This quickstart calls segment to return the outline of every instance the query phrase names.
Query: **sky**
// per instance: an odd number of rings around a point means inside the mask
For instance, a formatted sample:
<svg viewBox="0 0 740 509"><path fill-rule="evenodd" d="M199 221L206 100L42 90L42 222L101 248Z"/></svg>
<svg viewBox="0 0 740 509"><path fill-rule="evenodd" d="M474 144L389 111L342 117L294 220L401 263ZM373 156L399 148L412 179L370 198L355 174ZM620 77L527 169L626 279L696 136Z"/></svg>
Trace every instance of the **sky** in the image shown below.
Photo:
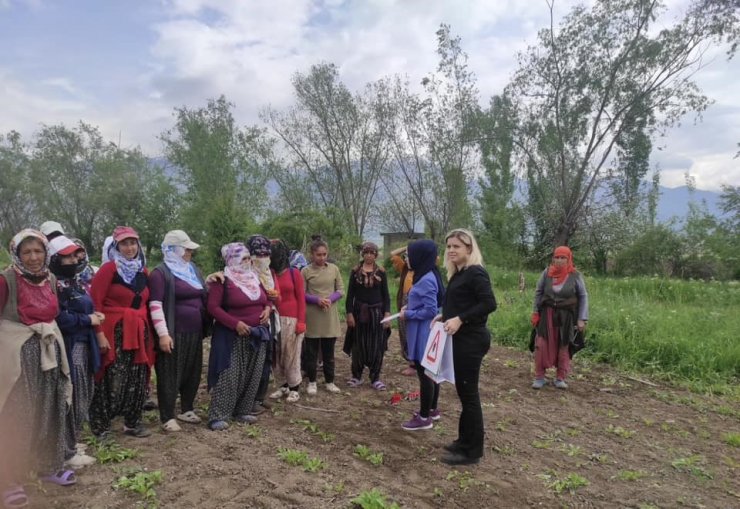
<svg viewBox="0 0 740 509"><path fill-rule="evenodd" d="M74 125L80 120L99 127L105 137L126 147L140 146L150 157L160 156L163 148L157 136L174 125L174 107L203 107L208 99L224 95L236 105L234 115L241 125L261 124L257 113L268 105L281 110L293 104L291 77L320 61L336 63L345 84L353 91L384 76L403 74L414 84L437 68L435 33L441 23L449 24L469 56L469 67L476 75L482 103L503 90L516 67L516 53L535 43L537 30L550 23L546 0L62 0L0 0L0 133L17 130L28 140L44 124ZM692 175L699 189L718 190L722 184L740 185L740 158L734 159L740 140L740 95L735 91L740 73L740 57L728 61L719 53L696 76L697 83L714 102L698 123L692 114L657 142L651 161L661 169L661 183L669 188L684 185L686 173ZM666 22L683 11L690 0L667 0ZM555 0L556 16L566 15L576 0Z"/></svg>

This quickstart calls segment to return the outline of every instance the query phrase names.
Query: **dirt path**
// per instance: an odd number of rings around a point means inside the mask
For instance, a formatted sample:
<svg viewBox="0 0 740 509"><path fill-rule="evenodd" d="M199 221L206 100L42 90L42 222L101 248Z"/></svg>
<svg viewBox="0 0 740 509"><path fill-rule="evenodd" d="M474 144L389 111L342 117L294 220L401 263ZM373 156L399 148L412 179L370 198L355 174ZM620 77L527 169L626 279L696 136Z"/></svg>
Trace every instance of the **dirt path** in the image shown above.
<svg viewBox="0 0 740 509"><path fill-rule="evenodd" d="M538 392L532 390L528 353L494 346L485 360L481 383L486 429L486 455L478 467L453 469L438 462L441 446L455 438L459 408L453 386L444 384L440 400L443 417L432 431L404 432L400 427L419 403L405 400L395 407L388 403L393 388L404 392L416 390L415 378L401 376L397 341L393 341L384 370L389 392L379 394L366 386L332 395L321 389L316 397L301 396L300 406L326 409L322 411L280 403L253 428L235 425L226 432L211 432L204 426L187 426L182 433L167 436L156 427L152 438L141 440L116 434L115 440L124 447L138 449L138 457L116 464L98 465L79 471L79 483L72 488L46 487L46 494L30 487L32 508L124 508L141 506L139 496L110 487L121 472L136 467L162 471L164 481L155 488L160 506L183 508L347 508L359 493L374 488L403 507L599 507L667 508L672 507L740 508L740 448L724 443L727 432L740 433L740 407L734 402L634 381L605 366L576 361L569 391L560 391L550 386ZM323 461L324 469L313 473L279 459L278 448L297 449ZM358 444L369 446L371 453L383 453L383 463L375 466L353 453ZM349 371L348 359L340 352L337 363L338 385L343 385ZM199 397L200 413L207 406L208 398L204 392ZM157 422L156 412L150 412L146 419Z"/></svg>

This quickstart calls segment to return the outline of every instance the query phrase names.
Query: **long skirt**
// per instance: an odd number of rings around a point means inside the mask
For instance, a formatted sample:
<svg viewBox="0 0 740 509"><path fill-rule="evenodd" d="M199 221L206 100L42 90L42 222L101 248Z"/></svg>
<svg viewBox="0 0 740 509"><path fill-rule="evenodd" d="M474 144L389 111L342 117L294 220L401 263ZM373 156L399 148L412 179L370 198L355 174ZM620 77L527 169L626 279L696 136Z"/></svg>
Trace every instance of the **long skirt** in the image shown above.
<svg viewBox="0 0 740 509"><path fill-rule="evenodd" d="M300 384L302 379L301 372L301 364L302 346L304 333L296 334L295 329L297 322L296 318L280 316L281 327L280 338L273 365L275 381L279 383L283 382L287 383L289 387L294 387Z"/></svg>
<svg viewBox="0 0 740 509"><path fill-rule="evenodd" d="M220 373L216 384L211 390L211 400L208 417L209 422L218 421L249 414L254 405L262 374L268 342L260 342L256 349L251 339L238 337L234 341L232 348L229 367Z"/></svg>
<svg viewBox="0 0 740 509"><path fill-rule="evenodd" d="M172 353L158 352L156 362L157 386L157 395L161 422L165 423L175 417L175 410L176 400L179 393L182 413L194 410L194 402L201 380L203 357L203 338L200 332L193 333L177 333L173 339L175 346Z"/></svg>
<svg viewBox="0 0 740 509"><path fill-rule="evenodd" d="M368 366L371 384L379 379L385 352L387 348L387 337L386 330L380 322L382 318L381 308L369 308L368 313L368 320L364 322L356 321L351 356L351 369L353 378L360 380L364 370ZM354 314L359 317L359 312Z"/></svg>
<svg viewBox="0 0 740 509"><path fill-rule="evenodd" d="M21 375L13 387L0 413L0 483L20 482L32 469L41 474L54 473L62 468L65 458L68 453L66 441L69 408L65 399L65 390L69 381L61 371L61 356L65 354L56 342L54 346L57 360L57 367L45 371L41 371L41 346L39 336L34 334L21 348Z"/></svg>
<svg viewBox="0 0 740 509"><path fill-rule="evenodd" d="M570 370L570 358L568 345L560 346L560 329L553 324L553 308L545 308L542 319L547 320L547 333L548 337L537 336L535 342L535 349L534 353L535 361L535 377L539 379L544 378L546 368L557 367L557 378L564 381Z"/></svg>
<svg viewBox="0 0 740 509"><path fill-rule="evenodd" d="M90 366L89 349L89 344L85 341L77 341L72 345L70 369L73 387L73 405L72 410L75 436L78 436L81 431L85 422L89 421L89 409L93 398L94 388L94 375Z"/></svg>
<svg viewBox="0 0 740 509"><path fill-rule="evenodd" d="M111 420L117 416L123 416L125 425L130 428L134 428L140 424L144 403L146 402L149 377L149 367L145 364L134 363L135 351L131 350L123 350L122 324L118 323L114 331L114 338L112 347L116 348L116 360L108 366L102 379L95 383L93 399L90 409L90 424L93 434L99 434L110 430ZM148 328L145 328L145 343L151 341Z"/></svg>

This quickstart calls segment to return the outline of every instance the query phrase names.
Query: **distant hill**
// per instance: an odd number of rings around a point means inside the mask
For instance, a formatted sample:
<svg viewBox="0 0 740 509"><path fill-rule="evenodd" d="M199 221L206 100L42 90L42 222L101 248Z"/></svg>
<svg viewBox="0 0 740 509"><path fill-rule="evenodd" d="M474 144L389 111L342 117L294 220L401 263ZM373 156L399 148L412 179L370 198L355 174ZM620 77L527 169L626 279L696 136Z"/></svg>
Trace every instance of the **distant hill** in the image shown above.
<svg viewBox="0 0 740 509"><path fill-rule="evenodd" d="M705 203L709 212L714 215L720 217L722 213L719 207L719 203L720 193L711 191L697 189L692 192L685 186L674 188L669 188L660 186L660 196L657 213L657 217L660 222L665 222L675 217L679 219L685 218L689 210L689 204L691 200L698 204Z"/></svg>

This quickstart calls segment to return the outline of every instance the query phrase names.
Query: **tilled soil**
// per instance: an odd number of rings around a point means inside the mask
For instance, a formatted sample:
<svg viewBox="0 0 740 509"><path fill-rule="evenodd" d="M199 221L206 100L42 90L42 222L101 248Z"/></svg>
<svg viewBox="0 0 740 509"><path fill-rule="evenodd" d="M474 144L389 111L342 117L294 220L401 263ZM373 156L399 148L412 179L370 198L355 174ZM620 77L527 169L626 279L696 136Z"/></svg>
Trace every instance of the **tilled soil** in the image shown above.
<svg viewBox="0 0 740 509"><path fill-rule="evenodd" d="M393 392L408 393L419 389L416 378L400 375L403 364L395 339L387 356L383 373L388 392L377 392L365 385L354 390L343 386L349 372L348 358L337 349L337 384L343 388L342 395L329 394L319 382L319 395L310 397L303 393L297 405L279 402L253 426L235 425L225 432L210 432L205 425L183 425L183 432L168 435L159 429L156 410L145 416L155 433L142 440L116 433L114 440L124 447L137 449L139 456L119 463L98 464L78 471L78 484L67 488L37 484L28 488L32 508L123 508L152 506L186 508L348 508L361 492L377 488L389 503L418 508L447 507L533 507L740 508L740 449L729 444L728 433L740 434L740 408L737 401L691 393L576 358L568 391L557 390L551 384L539 391L531 390L531 361L527 352L494 346L484 361L480 384L486 431L486 455L477 467L451 468L439 462L442 446L455 438L460 407L453 386L445 383L439 400L443 416L430 431L405 432L400 426L418 407L418 401L403 400L393 407L389 402ZM154 487L157 494L146 501L139 495L111 486L121 474L138 468L162 472L162 482ZM278 456L281 449L301 450L323 462L323 469L313 473L287 463ZM368 446L370 453L382 453L382 463L376 466L354 453L358 445ZM208 399L203 385L197 403L200 415L205 415Z"/></svg>

